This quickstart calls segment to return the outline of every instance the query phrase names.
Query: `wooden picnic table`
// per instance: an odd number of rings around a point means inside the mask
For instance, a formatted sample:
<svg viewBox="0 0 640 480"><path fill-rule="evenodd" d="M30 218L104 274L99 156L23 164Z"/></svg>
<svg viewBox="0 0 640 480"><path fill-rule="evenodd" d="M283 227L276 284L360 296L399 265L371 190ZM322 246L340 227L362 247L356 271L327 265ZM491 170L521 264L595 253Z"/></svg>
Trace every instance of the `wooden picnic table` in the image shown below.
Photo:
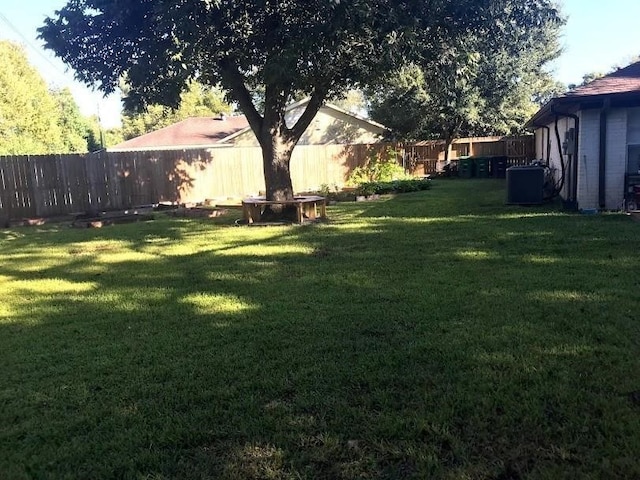
<svg viewBox="0 0 640 480"><path fill-rule="evenodd" d="M292 200L276 201L272 201L268 200L264 197L250 197L243 199L242 203L244 220L249 224L255 223L260 221L266 207L272 205L295 206L296 210L296 222L301 224L305 221L313 221L326 218L326 197L312 196L295 196Z"/></svg>

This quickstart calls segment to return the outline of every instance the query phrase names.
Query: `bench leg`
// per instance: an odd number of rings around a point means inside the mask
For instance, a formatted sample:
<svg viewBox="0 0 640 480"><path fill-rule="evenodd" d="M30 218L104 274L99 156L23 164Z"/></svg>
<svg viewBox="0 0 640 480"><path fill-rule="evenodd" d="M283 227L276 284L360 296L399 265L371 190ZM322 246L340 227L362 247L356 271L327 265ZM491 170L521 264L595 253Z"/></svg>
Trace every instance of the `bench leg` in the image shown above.
<svg viewBox="0 0 640 480"><path fill-rule="evenodd" d="M251 213L251 207L249 204L243 203L242 210L243 208L243 217L245 221L249 224L253 223L253 219Z"/></svg>
<svg viewBox="0 0 640 480"><path fill-rule="evenodd" d="M295 204L296 212L296 222L302 224L306 218L313 221L317 219L319 214L322 219L326 218L326 200L308 200L310 201L282 202L268 202L262 201L258 203L243 202L242 206L243 210L243 216L247 223L250 224L260 221L262 219L263 207L266 205L278 204L287 205Z"/></svg>
<svg viewBox="0 0 640 480"><path fill-rule="evenodd" d="M303 205L302 203L297 203L296 206L296 211L297 223L301 224L302 223L304 218Z"/></svg>
<svg viewBox="0 0 640 480"><path fill-rule="evenodd" d="M244 203L243 206L243 216L249 225L260 220L261 216L261 209L259 205Z"/></svg>
<svg viewBox="0 0 640 480"><path fill-rule="evenodd" d="M307 205L307 209L308 211L307 215L309 219L315 220L317 216L317 213L316 202L312 202Z"/></svg>
<svg viewBox="0 0 640 480"><path fill-rule="evenodd" d="M320 218L324 219L325 217L326 219L326 200L322 200L320 203Z"/></svg>

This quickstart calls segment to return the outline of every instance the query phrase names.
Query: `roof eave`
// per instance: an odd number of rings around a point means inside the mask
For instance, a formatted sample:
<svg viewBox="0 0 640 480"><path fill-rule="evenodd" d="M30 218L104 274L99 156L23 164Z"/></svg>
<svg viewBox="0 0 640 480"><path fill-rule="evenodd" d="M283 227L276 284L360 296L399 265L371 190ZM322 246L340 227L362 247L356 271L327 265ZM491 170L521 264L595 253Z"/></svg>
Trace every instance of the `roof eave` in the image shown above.
<svg viewBox="0 0 640 480"><path fill-rule="evenodd" d="M116 146L107 148L105 150L112 153L131 152L154 151L172 151L183 150L206 149L225 147L232 146L227 144L213 143L215 144L194 144L172 145L155 145L147 146L129 147L121 148Z"/></svg>
<svg viewBox="0 0 640 480"><path fill-rule="evenodd" d="M629 92L624 92L590 95L567 95L554 98L548 102L530 119L523 125L527 129L534 129L547 124L550 121L558 114L571 113L587 108L601 108L607 100L620 107L630 106L635 102L640 102L640 91L633 91ZM554 112L554 108L564 108L566 112Z"/></svg>
<svg viewBox="0 0 640 480"><path fill-rule="evenodd" d="M524 128L530 130L534 130L539 127L539 120L545 116L551 110L551 106L555 99L555 98L549 101L544 105L525 123Z"/></svg>

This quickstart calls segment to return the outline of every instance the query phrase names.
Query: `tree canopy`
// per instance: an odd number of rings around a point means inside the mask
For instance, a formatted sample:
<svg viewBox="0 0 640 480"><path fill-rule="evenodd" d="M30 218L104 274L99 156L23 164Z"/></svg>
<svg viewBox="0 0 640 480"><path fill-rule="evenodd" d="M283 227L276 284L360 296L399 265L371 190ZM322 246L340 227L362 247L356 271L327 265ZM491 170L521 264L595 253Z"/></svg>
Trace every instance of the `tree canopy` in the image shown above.
<svg viewBox="0 0 640 480"><path fill-rule="evenodd" d="M92 129L91 120L83 116L68 87L60 89L52 89L51 94L57 105L58 119L57 123L61 131L61 140L63 144L63 152L80 152L93 151L99 148L99 139L95 138Z"/></svg>
<svg viewBox="0 0 640 480"><path fill-rule="evenodd" d="M61 128L58 123L57 106L44 81L37 71L29 63L22 47L8 41L0 41L0 154L44 154L64 151Z"/></svg>
<svg viewBox="0 0 640 480"><path fill-rule="evenodd" d="M39 30L44 43L74 69L78 78L108 93L114 90L123 76L131 87L125 101L127 108L135 109L158 103L176 106L188 83L195 79L210 87L221 84L244 112L262 148L267 196L271 199L290 198L293 194L289 171L290 156L294 146L325 100L350 88L368 84L418 52L423 59L435 59L456 39L472 34L498 38L513 37L513 31L535 26L559 14L551 0L410 0L399 2L388 0L254 0L221 2L214 0L132 0L125 2L102 0L72 0ZM285 123L285 109L288 102L301 94L311 97L307 107L294 126ZM264 108L256 108L252 91L264 88Z"/></svg>
<svg viewBox="0 0 640 480"><path fill-rule="evenodd" d="M25 51L21 46L8 41L0 41L0 155L30 155L54 153L78 153L96 149L99 144L95 142L90 120L82 115L76 102L68 88L58 89L48 89L45 81L33 66L29 64Z"/></svg>
<svg viewBox="0 0 640 480"><path fill-rule="evenodd" d="M398 137L408 139L444 138L448 143L461 134L474 136L492 134L507 134L517 132L538 107L561 89L544 67L559 54L558 37L563 21L559 13L550 11L533 22L512 20L509 27L499 35L489 35L484 30L450 38L441 47L441 54L437 57L418 57L411 63L385 76L379 84L370 90L372 100L371 111L372 117L393 129Z"/></svg>

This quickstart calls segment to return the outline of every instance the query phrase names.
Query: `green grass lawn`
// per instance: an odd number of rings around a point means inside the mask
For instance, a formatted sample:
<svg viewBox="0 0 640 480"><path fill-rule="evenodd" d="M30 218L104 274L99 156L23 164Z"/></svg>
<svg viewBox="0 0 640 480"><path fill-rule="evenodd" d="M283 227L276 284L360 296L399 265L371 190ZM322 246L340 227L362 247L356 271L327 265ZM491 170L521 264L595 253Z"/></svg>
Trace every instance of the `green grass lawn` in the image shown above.
<svg viewBox="0 0 640 480"><path fill-rule="evenodd" d="M555 208L505 206L504 180L439 180L431 190L370 202L330 206L328 224L284 227L234 227L232 218L210 221L161 218L151 222L77 231L64 225L0 231L0 478L12 479L427 479L640 478L640 224L618 213L584 217Z"/></svg>

